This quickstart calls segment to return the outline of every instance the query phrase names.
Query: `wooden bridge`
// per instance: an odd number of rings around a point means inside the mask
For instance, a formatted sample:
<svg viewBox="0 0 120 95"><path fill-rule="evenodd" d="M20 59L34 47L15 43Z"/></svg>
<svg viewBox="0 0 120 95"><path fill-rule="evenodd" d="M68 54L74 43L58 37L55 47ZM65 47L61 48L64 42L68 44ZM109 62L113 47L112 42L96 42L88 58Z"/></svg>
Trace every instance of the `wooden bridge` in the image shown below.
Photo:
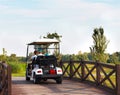
<svg viewBox="0 0 120 95"><path fill-rule="evenodd" d="M1 78L3 77L2 73L4 72L3 69L3 67L5 66L1 65L0 69L2 77L0 77L0 95L120 95L120 65L111 65L109 64L96 62L86 61L80 60L82 61L75 61L69 60L71 61L61 61L59 64L63 70L63 73L64 79L62 84L55 84L57 83L52 80L48 80L47 82L41 82L41 83L36 85L31 81L25 81L25 79L24 77L20 77L12 78L12 82L10 85L10 82L3 82L3 79L6 79L6 81L10 81L10 77L8 76L4 77L6 78ZM10 71L6 71L4 71L9 73L5 75L9 75ZM6 87L4 84L2 83L6 83ZM6 93L8 94L3 94ZM8 68L7 70L9 70ZM12 87L11 85L12 83Z"/></svg>
<svg viewBox="0 0 120 95"><path fill-rule="evenodd" d="M55 84L57 83L53 80L49 80L45 82L43 81L39 84L33 84L33 82L31 81L25 81L25 78L23 77L14 77L12 80L12 95L114 95L112 94L111 93L99 88L96 88L96 87L89 84L82 83L77 81L68 80L64 79L62 84Z"/></svg>

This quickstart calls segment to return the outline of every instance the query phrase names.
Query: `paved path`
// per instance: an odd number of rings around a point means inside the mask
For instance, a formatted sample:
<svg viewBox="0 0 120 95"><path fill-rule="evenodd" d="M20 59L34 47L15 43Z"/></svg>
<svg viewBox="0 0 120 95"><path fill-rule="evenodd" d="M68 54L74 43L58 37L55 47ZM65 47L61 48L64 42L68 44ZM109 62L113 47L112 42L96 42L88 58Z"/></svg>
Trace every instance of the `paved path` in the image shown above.
<svg viewBox="0 0 120 95"><path fill-rule="evenodd" d="M55 84L57 83L53 80L49 80L45 82L41 82L40 84L33 84L33 82L31 81L25 81L25 78L23 77L16 77L12 78L12 95L113 95L100 89L98 89L93 86L92 87L89 85L84 84L79 82L67 80L63 80L63 83L61 84Z"/></svg>

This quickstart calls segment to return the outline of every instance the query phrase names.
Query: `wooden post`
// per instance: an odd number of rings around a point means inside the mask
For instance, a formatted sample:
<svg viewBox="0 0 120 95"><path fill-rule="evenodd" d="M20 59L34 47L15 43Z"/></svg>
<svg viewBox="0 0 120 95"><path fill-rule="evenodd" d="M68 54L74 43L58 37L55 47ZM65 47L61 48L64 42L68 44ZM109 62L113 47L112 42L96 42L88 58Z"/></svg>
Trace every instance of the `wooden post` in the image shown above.
<svg viewBox="0 0 120 95"><path fill-rule="evenodd" d="M73 73L73 64L71 56L70 57L70 64L69 62L70 66L70 79L72 79Z"/></svg>
<svg viewBox="0 0 120 95"><path fill-rule="evenodd" d="M2 68L0 69L2 69L1 74L2 72L1 76L2 75L1 79L2 77L1 82L1 89L2 87L0 95L4 95L4 90L3 86L5 81L5 72L4 68L5 70L3 63L0 64L2 64Z"/></svg>
<svg viewBox="0 0 120 95"><path fill-rule="evenodd" d="M2 83L1 85L2 81L2 63L0 61L0 95L1 95L2 89Z"/></svg>
<svg viewBox="0 0 120 95"><path fill-rule="evenodd" d="M82 59L81 60L81 78L82 76L81 80L84 81L85 75L85 66L83 65L85 65Z"/></svg>
<svg viewBox="0 0 120 95"><path fill-rule="evenodd" d="M100 65L97 60L95 64L96 66L96 78L97 82L96 85L99 85L101 77L100 72Z"/></svg>
<svg viewBox="0 0 120 95"><path fill-rule="evenodd" d="M116 67L116 95L120 95L120 64L117 64Z"/></svg>
<svg viewBox="0 0 120 95"><path fill-rule="evenodd" d="M8 78L7 76L8 80L7 78L8 82L8 95L11 95L11 67L9 65L7 68L7 72Z"/></svg>

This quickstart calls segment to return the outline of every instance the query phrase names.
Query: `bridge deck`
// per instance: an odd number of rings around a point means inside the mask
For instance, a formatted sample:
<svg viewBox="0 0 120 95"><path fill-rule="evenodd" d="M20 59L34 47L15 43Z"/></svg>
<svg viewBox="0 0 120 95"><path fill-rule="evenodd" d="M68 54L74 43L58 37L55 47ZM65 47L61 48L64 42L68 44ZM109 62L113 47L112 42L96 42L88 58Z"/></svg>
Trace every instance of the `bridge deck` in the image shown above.
<svg viewBox="0 0 120 95"><path fill-rule="evenodd" d="M55 84L57 83L53 80L49 80L45 82L41 82L40 84L33 84L33 82L31 81L25 81L25 78L23 77L16 77L12 78L12 95L113 95L103 90L99 89L96 88L96 87L85 84L79 82L73 81L75 82L68 80L63 80L63 83L61 84Z"/></svg>

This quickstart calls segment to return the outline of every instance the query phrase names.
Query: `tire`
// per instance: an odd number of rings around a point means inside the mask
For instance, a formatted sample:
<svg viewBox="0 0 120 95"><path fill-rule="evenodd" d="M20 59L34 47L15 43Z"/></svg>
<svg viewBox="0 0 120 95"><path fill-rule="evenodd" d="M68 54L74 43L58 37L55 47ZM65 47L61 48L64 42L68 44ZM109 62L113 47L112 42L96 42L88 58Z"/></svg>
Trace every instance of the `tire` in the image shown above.
<svg viewBox="0 0 120 95"><path fill-rule="evenodd" d="M47 81L47 79L42 79L45 81Z"/></svg>
<svg viewBox="0 0 120 95"><path fill-rule="evenodd" d="M38 84L39 83L39 79L37 78L35 74L34 75L33 80L34 84Z"/></svg>
<svg viewBox="0 0 120 95"><path fill-rule="evenodd" d="M30 78L26 76L26 81L30 81Z"/></svg>
<svg viewBox="0 0 120 95"><path fill-rule="evenodd" d="M58 78L56 80L57 85L58 84L62 84L62 77Z"/></svg>
<svg viewBox="0 0 120 95"><path fill-rule="evenodd" d="M27 76L27 70L26 72L26 81L30 81L30 77Z"/></svg>

